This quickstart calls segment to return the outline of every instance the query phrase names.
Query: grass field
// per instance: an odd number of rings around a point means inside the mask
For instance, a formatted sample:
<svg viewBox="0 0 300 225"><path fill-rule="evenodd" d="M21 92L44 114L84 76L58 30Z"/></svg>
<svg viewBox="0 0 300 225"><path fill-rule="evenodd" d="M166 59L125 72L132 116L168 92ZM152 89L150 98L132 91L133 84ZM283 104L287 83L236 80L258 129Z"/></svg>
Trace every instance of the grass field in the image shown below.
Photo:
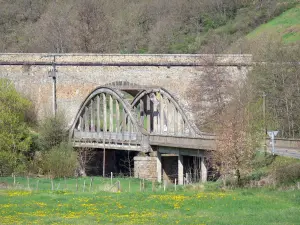
<svg viewBox="0 0 300 225"><path fill-rule="evenodd" d="M165 192L157 187L153 192L150 183L146 183L146 190L142 192L139 189L139 180L124 179L123 186L132 182L132 187L131 191L124 189L120 192L106 192L95 189L84 191L59 190L49 191L49 183L41 182L40 191L32 190L18 190L13 188L0 190L0 224L300 224L300 190L291 190L285 191L261 189L252 189L227 191L208 189L205 191L182 189L175 191L172 186ZM67 181L69 187L73 186L75 180ZM57 188L59 180L55 180L56 186L54 185ZM23 182L25 186L27 182L25 177ZM96 186L105 181L99 181ZM32 184L36 183L36 180L32 180Z"/></svg>
<svg viewBox="0 0 300 225"><path fill-rule="evenodd" d="M247 37L249 40L253 40L268 36L278 37L282 37L283 42L286 43L292 43L298 41L300 41L300 5L297 6L283 13L279 16L275 18L267 23L260 26L249 34L248 33Z"/></svg>

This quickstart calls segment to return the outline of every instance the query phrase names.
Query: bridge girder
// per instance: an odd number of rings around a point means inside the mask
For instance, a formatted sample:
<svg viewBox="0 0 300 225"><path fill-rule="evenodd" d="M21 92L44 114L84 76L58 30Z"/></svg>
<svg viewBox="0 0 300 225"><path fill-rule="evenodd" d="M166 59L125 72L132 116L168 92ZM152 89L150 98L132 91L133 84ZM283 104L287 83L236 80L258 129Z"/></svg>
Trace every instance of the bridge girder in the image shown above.
<svg viewBox="0 0 300 225"><path fill-rule="evenodd" d="M168 137L169 142L168 145L172 145L173 141L175 147L183 147L197 149L202 148L209 149L206 142L199 141L202 137L199 136L188 120L183 109L175 98L166 90L162 88L154 88L141 90L135 97L130 104L124 97L124 93L116 88L106 86L97 88L88 95L81 105L70 130L70 138L75 147L104 148L130 150L147 152L152 151L151 145L160 145L159 141L165 142L166 138L158 138L159 136ZM177 138L184 139L190 139L187 141L178 141ZM207 140L212 140L210 136ZM161 143L162 146L167 143Z"/></svg>

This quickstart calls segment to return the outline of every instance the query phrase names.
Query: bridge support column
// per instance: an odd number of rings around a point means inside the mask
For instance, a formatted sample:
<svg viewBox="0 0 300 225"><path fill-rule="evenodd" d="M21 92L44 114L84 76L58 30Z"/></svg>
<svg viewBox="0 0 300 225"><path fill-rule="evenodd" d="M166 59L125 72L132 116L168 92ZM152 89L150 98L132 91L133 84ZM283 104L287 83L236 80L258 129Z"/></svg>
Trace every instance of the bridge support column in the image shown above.
<svg viewBox="0 0 300 225"><path fill-rule="evenodd" d="M201 157L201 180L203 183L207 181L207 169L205 163L204 157Z"/></svg>
<svg viewBox="0 0 300 225"><path fill-rule="evenodd" d="M183 155L179 154L178 157L178 183L179 185L183 185L184 176L184 172L182 171L184 171L183 162Z"/></svg>
<svg viewBox="0 0 300 225"><path fill-rule="evenodd" d="M162 165L161 156L160 152L157 151L157 182L162 182Z"/></svg>

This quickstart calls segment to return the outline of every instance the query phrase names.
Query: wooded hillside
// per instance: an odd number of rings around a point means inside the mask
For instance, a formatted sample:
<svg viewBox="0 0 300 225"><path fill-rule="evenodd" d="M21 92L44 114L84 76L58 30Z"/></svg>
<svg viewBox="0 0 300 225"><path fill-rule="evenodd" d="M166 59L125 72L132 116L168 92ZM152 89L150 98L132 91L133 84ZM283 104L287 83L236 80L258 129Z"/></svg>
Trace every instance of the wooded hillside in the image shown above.
<svg viewBox="0 0 300 225"><path fill-rule="evenodd" d="M201 53L226 52L229 45L247 34L255 28L294 6L298 0L285 1L281 0L198 0L138 0L66 0L62 1L48 0L0 0L0 52L84 52L107 53ZM229 50L234 53L243 51L242 46Z"/></svg>

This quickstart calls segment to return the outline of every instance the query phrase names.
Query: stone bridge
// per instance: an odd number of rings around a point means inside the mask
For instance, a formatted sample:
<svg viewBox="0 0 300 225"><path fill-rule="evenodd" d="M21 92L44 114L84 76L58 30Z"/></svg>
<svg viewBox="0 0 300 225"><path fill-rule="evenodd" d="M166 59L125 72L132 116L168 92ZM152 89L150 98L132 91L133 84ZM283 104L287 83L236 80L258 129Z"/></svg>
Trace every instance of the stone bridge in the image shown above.
<svg viewBox="0 0 300 225"><path fill-rule="evenodd" d="M245 77L251 62L251 55L130 55L70 54L0 54L0 77L8 78L13 82L18 90L32 100L37 118L40 119L55 114L57 110L65 113L70 129L70 139L75 147L103 149L103 171L105 171L105 149L126 150L146 153L144 156L136 156L134 162L135 176L161 181L162 177L168 180L168 171L171 167L176 169L170 173L175 173L178 184L183 184L185 173L188 177L187 164L192 164L193 174L197 173L200 180L205 181L207 176L207 162L205 158L209 157L209 151L215 149L214 136L203 132L195 124L195 114L193 110L193 94L202 94L194 92L197 88L197 81L208 68L215 68L231 82L237 82Z"/></svg>

